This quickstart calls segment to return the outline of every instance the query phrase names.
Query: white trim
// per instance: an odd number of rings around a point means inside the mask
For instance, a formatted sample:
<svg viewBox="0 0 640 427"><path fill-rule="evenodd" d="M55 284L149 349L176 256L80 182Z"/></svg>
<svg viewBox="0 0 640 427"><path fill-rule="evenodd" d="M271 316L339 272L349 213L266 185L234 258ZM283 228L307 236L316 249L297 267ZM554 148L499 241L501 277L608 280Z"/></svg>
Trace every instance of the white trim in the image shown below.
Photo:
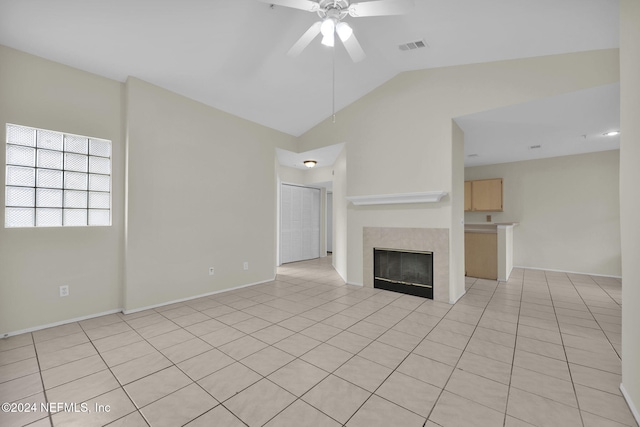
<svg viewBox="0 0 640 427"><path fill-rule="evenodd" d="M616 278L621 280L622 276L618 276L592 273L580 272L571 271L555 269L543 268L536 267L518 266L513 266L513 268L525 269L536 270L556 272L571 274L576 274L592 276L601 277Z"/></svg>
<svg viewBox="0 0 640 427"><path fill-rule="evenodd" d="M623 384L621 382L620 387L619 387L625 400L629 407L629 408L637 423L640 425L640 413L631 399Z"/></svg>
<svg viewBox="0 0 640 427"><path fill-rule="evenodd" d="M449 304L453 305L459 301L466 293L466 288L465 291L457 298L455 300L449 299Z"/></svg>
<svg viewBox="0 0 640 427"><path fill-rule="evenodd" d="M88 315L70 319L60 321L47 324L24 329L3 334L0 337L0 339L21 334L26 333L32 332L53 327L62 325L81 321L112 314L119 313L123 311L123 309L119 308L95 314Z"/></svg>
<svg viewBox="0 0 640 427"><path fill-rule="evenodd" d="M418 203L427 203L438 202L448 193L443 191L432 191L428 192L405 193L361 196L348 196L345 198L356 206L367 205L401 204Z"/></svg>
<svg viewBox="0 0 640 427"><path fill-rule="evenodd" d="M333 268L340 277L345 283L345 284L348 283L346 279L335 267L335 264L334 266L332 262L332 266Z"/></svg>
<svg viewBox="0 0 640 427"><path fill-rule="evenodd" d="M99 313L83 316L43 325L41 325L25 329L11 332L0 335L0 339L25 333L32 332L57 326L81 321L112 314L119 313L130 314L149 309L155 308L208 296L216 294L235 290L256 285L270 282L275 280L275 275L272 279L241 285L236 287L219 290L204 294L180 299L131 310L126 310L122 308L115 309Z"/></svg>
<svg viewBox="0 0 640 427"><path fill-rule="evenodd" d="M187 301L204 297L221 293L235 290L256 285L270 282L275 280L275 275L272 279L256 282L251 283L231 288L228 288L194 296L179 299L161 303L157 304L129 310L121 310L125 315L130 314L146 310L160 307L181 302Z"/></svg>
<svg viewBox="0 0 640 427"><path fill-rule="evenodd" d="M363 284L362 283L348 282L344 282L348 285L351 285L356 286L363 287Z"/></svg>

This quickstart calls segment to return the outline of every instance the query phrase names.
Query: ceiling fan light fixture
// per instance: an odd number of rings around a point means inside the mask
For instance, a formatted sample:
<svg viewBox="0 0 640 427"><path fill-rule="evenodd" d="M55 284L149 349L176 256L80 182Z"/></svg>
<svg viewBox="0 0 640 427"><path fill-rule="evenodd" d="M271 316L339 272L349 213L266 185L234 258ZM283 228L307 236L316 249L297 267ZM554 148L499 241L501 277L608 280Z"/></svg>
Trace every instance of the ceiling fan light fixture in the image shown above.
<svg viewBox="0 0 640 427"><path fill-rule="evenodd" d="M327 18L322 22L320 30L323 36L326 37L333 34L336 27L336 23L334 19L332 18Z"/></svg>
<svg viewBox="0 0 640 427"><path fill-rule="evenodd" d="M317 161L313 160L306 160L302 163L308 168L312 168L317 165Z"/></svg>
<svg viewBox="0 0 640 427"><path fill-rule="evenodd" d="M322 40L321 43L326 46L331 47L335 46L334 45L335 38L333 33L326 35L324 35Z"/></svg>
<svg viewBox="0 0 640 427"><path fill-rule="evenodd" d="M336 26L336 31L338 35L343 42L347 40L351 37L353 33L353 29L350 27L348 23L344 22L339 22Z"/></svg>
<svg viewBox="0 0 640 427"><path fill-rule="evenodd" d="M326 46L332 47L334 46L335 36L336 21L332 18L326 18L322 23L320 29L321 34L323 35L322 44Z"/></svg>

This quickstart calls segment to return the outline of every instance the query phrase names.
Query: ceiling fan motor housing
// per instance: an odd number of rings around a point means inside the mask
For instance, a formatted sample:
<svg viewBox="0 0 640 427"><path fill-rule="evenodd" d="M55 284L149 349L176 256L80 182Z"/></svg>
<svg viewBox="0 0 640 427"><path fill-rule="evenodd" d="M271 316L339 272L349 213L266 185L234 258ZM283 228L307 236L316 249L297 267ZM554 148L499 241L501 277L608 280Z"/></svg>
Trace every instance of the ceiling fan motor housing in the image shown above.
<svg viewBox="0 0 640 427"><path fill-rule="evenodd" d="M319 3L319 9L317 12L319 17L323 19L329 18L333 18L337 23L342 19L348 15L349 2L346 0L321 0Z"/></svg>

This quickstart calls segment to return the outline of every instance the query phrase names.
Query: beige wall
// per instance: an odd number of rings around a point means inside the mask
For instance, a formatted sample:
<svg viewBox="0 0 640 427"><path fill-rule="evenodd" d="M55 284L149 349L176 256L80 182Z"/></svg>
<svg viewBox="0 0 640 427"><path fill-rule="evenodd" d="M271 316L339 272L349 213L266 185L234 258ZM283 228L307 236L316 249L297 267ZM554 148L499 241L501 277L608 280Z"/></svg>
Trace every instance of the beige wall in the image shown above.
<svg viewBox="0 0 640 427"><path fill-rule="evenodd" d="M451 199L452 203L451 214L451 230L449 234L450 240L449 250L451 255L449 263L450 271L450 290L449 301L453 303L465 293L465 280L464 282L465 268L464 233L464 133L454 120L452 122L452 186Z"/></svg>
<svg viewBox="0 0 640 427"><path fill-rule="evenodd" d="M636 0L620 0L620 20L621 28L620 37L621 123L620 176L622 255L622 298L623 302L622 317L622 388L639 424L640 422L640 337L638 330L640 322L640 264L640 224L637 217L640 210L640 192L638 188L640 181L640 168L638 164L640 157L640 75L640 3Z"/></svg>
<svg viewBox="0 0 640 427"><path fill-rule="evenodd" d="M306 185L320 184L322 183L331 182L333 179L333 166L328 166L326 167L316 167L303 171L304 175L304 181Z"/></svg>
<svg viewBox="0 0 640 427"><path fill-rule="evenodd" d="M429 204L347 207L347 277L349 282L362 283L362 227L452 228L453 218L462 216L452 191L460 192L453 180L453 165L460 161L452 156L461 154L452 150L452 118L459 116L561 94L619 81L618 50L597 51L415 71L401 74L339 112L336 117L336 124L327 119L300 137L300 152L342 142L348 146L348 170L346 196L354 196L441 190L450 193L441 202ZM451 254L460 254L460 239L455 239ZM458 276L455 281L463 280L461 268L456 267Z"/></svg>
<svg viewBox="0 0 640 427"><path fill-rule="evenodd" d="M275 145L294 151L297 147L295 138L222 112L133 78L123 84L0 46L0 124L10 123L108 139L113 142L112 227L9 229L0 226L0 335L121 309L131 310L274 278L276 201ZM61 285L70 286L70 296L63 298L57 296ZM213 278L207 274L210 265L217 269ZM249 261L249 272L242 269L243 261ZM5 152L0 151L0 163L5 164ZM4 188L4 172L0 179L0 186ZM4 204L0 213L4 219Z"/></svg>
<svg viewBox="0 0 640 427"><path fill-rule="evenodd" d="M5 124L10 123L112 140L113 156L112 227L4 229L4 202L0 209L0 335L42 325L117 309L121 307L124 165L124 141L122 123L123 84L7 48L0 45L0 122L2 141L6 140ZM0 175L0 187L4 196L5 178L5 149L2 143L0 159L4 171ZM59 298L60 285L69 285L70 296Z"/></svg>
<svg viewBox="0 0 640 427"><path fill-rule="evenodd" d="M520 222L514 230L514 266L529 267L613 276L621 276L619 187L619 150L612 150L603 152L465 168L465 180L503 178L503 197L504 213L465 213L465 223L486 222L486 215L491 214L493 222Z"/></svg>
<svg viewBox="0 0 640 427"><path fill-rule="evenodd" d="M306 170L276 164L276 168L278 176L282 183L287 183L308 186L312 186L333 181L333 166L311 168Z"/></svg>
<svg viewBox="0 0 640 427"><path fill-rule="evenodd" d="M242 285L273 279L275 274L276 175L274 165L275 147L295 148L295 138L204 105L134 78L127 80L127 144L128 164L127 187L128 191L125 280L125 309L132 310ZM215 275L210 277L207 270L211 266L215 268ZM243 261L249 261L249 271L243 271Z"/></svg>
<svg viewBox="0 0 640 427"><path fill-rule="evenodd" d="M293 184L304 185L305 181L305 171L300 169L279 165L276 159L276 168L278 176L281 182L287 184Z"/></svg>
<svg viewBox="0 0 640 427"><path fill-rule="evenodd" d="M347 255L348 251L347 244L348 240L347 225L348 220L347 211L346 188L347 190L347 147L345 146L336 160L333 166L333 240L332 265L343 279L347 282Z"/></svg>

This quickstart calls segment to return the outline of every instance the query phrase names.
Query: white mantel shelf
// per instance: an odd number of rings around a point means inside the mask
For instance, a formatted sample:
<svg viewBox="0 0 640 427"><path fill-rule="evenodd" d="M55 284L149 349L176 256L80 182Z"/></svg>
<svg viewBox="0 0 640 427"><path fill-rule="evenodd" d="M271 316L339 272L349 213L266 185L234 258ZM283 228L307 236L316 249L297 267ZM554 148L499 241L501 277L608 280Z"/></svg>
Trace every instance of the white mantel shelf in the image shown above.
<svg viewBox="0 0 640 427"><path fill-rule="evenodd" d="M448 193L443 191L429 191L431 192L404 193L379 195L359 196L347 196L346 199L357 206L374 205L397 204L424 203L430 203L439 202Z"/></svg>

